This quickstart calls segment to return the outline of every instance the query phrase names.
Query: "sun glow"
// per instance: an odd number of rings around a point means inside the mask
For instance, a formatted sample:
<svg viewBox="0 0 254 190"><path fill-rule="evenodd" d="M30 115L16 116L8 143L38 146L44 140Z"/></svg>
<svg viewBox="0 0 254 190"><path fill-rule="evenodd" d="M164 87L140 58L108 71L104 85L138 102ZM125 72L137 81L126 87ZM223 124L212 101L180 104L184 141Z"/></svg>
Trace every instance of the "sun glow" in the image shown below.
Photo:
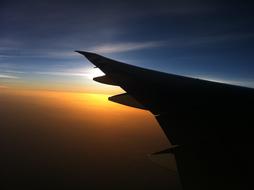
<svg viewBox="0 0 254 190"><path fill-rule="evenodd" d="M148 112L143 110L133 108L119 104L108 101L108 97L112 95L104 94L98 94L70 92L41 91L40 91L34 90L6 90L5 92L1 93L3 102L6 99L14 99L18 102L22 102L22 105L32 105L38 108L38 110L46 110L51 109L55 111L46 112L52 117L60 117L61 121L64 118L73 121L89 123L90 126L95 126L103 128L111 128L119 124L122 127L127 127L131 125L135 125L141 121L145 121L145 123L154 123L154 120L151 114L148 114Z"/></svg>
<svg viewBox="0 0 254 190"><path fill-rule="evenodd" d="M86 78L92 79L99 76L105 75L100 69L96 68L91 68L93 69L89 69L86 75L88 77Z"/></svg>
<svg viewBox="0 0 254 190"><path fill-rule="evenodd" d="M58 107L67 107L70 109L75 109L76 111L74 112L80 111L80 112L89 110L94 111L104 112L106 113L110 111L119 113L128 111L133 112L144 112L144 111L126 106L119 104L111 102L107 98L113 95L111 94L97 94L93 93L73 92L50 91L42 90L23 90L6 89L6 90L1 92L4 94L8 96L12 95L25 99L29 100L36 99L40 99L40 104L46 104L44 105L50 104L54 105Z"/></svg>

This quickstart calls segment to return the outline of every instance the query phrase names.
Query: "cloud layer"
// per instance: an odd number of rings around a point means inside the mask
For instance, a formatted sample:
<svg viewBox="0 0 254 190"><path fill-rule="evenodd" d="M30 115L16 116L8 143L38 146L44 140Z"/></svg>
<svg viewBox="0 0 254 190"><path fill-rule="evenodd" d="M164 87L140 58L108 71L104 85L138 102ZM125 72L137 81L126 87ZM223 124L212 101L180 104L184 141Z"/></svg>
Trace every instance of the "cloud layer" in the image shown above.
<svg viewBox="0 0 254 190"><path fill-rule="evenodd" d="M125 42L121 43L103 44L98 46L92 47L89 51L100 53L114 53L131 51L138 50L154 48L160 47L164 45L165 45L165 43L161 41L151 41L149 42Z"/></svg>
<svg viewBox="0 0 254 190"><path fill-rule="evenodd" d="M0 73L0 78L13 79L18 79L19 77L11 75L1 74Z"/></svg>

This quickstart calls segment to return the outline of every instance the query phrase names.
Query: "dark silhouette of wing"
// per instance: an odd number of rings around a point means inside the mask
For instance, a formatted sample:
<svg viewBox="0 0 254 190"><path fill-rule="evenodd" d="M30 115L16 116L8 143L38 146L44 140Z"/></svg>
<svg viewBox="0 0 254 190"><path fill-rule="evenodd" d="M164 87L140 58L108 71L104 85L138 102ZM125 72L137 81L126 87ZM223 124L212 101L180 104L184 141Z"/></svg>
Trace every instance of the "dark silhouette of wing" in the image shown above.
<svg viewBox="0 0 254 190"><path fill-rule="evenodd" d="M137 108L149 110L155 117L173 146L166 150L153 154L156 155L171 154L175 155L177 165L177 169L184 189L250 189L253 169L253 155L252 157L253 144L252 135L253 121L254 89L208 81L150 70L119 62L94 53L80 51L76 51L83 55L97 67L103 71L106 75L100 77L94 78L95 81L107 84L120 86L126 93L110 97L108 100Z"/></svg>

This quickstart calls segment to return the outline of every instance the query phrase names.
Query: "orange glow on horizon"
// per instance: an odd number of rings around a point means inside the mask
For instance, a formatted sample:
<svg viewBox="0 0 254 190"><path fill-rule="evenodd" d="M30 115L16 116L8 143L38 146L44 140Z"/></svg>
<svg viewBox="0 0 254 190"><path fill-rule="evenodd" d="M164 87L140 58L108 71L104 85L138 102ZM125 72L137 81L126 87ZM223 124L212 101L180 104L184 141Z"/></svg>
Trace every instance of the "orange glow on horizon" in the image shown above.
<svg viewBox="0 0 254 190"><path fill-rule="evenodd" d="M168 140L160 128L153 115L147 111L129 107L108 101L110 95L102 94L77 93L67 92L42 91L28 90L18 90L6 89L0 91L0 105L7 121L4 123L8 126L13 126L26 129L28 127L28 132L32 129L38 130L38 134L42 130L49 131L46 133L52 134L55 140L55 136L59 139L61 135L65 136L64 139L71 139L71 141L77 141L76 137L80 134L89 138L94 138L91 142L98 144L113 146L109 149L114 149L118 151L123 149L127 149L132 143L136 146L138 143L147 149L150 149L144 152L151 152L168 147ZM77 138L82 142L78 144L82 145L86 140ZM118 147L118 142L122 142L122 146Z"/></svg>
<svg viewBox="0 0 254 190"><path fill-rule="evenodd" d="M59 92L49 91L27 90L20 90L6 89L2 91L1 90L0 95L3 94L10 96L15 96L16 100L17 99L28 102L34 102L38 105L43 106L52 106L56 108L65 114L68 112L68 117L73 117L77 119L87 119L92 120L97 123L103 123L103 124L122 121L131 122L135 121L135 119L140 118L147 119L150 123L153 119L153 116L149 113L147 111L134 108L115 103L108 101L108 97L112 96L112 94L99 94L71 92ZM128 119L132 116L132 120Z"/></svg>

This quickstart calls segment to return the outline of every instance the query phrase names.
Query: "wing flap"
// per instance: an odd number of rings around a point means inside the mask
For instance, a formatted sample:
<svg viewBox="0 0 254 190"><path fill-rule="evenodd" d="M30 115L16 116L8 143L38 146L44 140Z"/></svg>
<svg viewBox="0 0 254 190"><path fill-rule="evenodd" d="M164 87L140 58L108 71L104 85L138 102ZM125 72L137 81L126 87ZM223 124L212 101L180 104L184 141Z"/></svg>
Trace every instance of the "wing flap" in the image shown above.
<svg viewBox="0 0 254 190"><path fill-rule="evenodd" d="M121 104L132 107L142 109L147 109L134 98L130 95L126 93L122 94L121 94L110 97L107 99L113 102Z"/></svg>
<svg viewBox="0 0 254 190"><path fill-rule="evenodd" d="M105 84L117 86L117 84L110 79L107 75L102 76L93 78L94 81Z"/></svg>

